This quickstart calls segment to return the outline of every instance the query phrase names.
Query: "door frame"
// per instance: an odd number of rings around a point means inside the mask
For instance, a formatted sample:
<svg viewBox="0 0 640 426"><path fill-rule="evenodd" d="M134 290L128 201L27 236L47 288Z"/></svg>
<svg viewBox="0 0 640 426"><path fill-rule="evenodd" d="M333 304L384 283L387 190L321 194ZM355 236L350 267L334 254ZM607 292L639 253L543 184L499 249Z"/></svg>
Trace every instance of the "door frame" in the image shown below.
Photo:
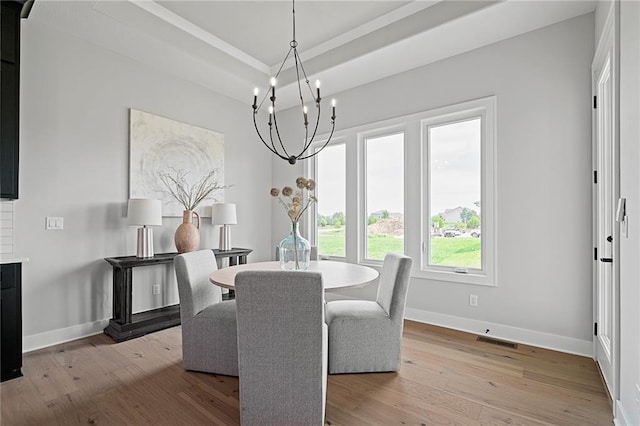
<svg viewBox="0 0 640 426"><path fill-rule="evenodd" d="M613 200L618 200L620 196L619 116L619 38L617 29L619 20L619 3L615 1L609 12L603 28L602 34L598 42L591 68L592 96L595 97L597 93L596 65L600 63L609 52L611 52L611 75L613 80L612 107L612 123L613 133L612 150L613 180L612 184ZM612 338L613 338L611 359L612 365L612 382L607 390L612 400L612 409L615 418L616 402L619 398L620 376L620 274L619 253L620 225L614 221L612 227L613 240L612 247L612 285L613 289ZM594 179L592 187L593 220L592 227L592 240L594 249L598 247L598 188L594 174ZM592 110L592 165L594 172L598 170L599 161L598 154L598 145L597 110L594 106ZM602 254L598 253L594 258L592 270L593 312L593 323L597 322L598 289L597 285L599 260ZM596 360L596 350L598 342L598 337L593 335L593 359ZM604 377L600 371L605 387L607 387Z"/></svg>

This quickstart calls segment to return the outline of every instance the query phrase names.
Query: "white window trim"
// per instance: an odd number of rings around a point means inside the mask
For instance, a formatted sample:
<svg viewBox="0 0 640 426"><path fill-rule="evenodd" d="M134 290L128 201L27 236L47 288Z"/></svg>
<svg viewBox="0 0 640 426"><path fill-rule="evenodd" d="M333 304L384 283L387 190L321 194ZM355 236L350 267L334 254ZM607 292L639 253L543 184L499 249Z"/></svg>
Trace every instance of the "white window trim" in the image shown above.
<svg viewBox="0 0 640 426"><path fill-rule="evenodd" d="M423 197L422 201L421 224L422 241L420 267L415 276L434 280L491 286L497 286L496 267L497 263L496 254L496 190L495 186L496 166L496 97L492 96L428 111L424 113L420 123L421 133L420 141L421 149L422 191ZM477 117L482 117L481 166L481 197L482 203L481 240L482 270L473 269L464 273L456 272L457 268L428 265L429 256L430 222L429 198L427 194L429 187L429 164L427 144L428 140L428 128L432 126L470 119Z"/></svg>

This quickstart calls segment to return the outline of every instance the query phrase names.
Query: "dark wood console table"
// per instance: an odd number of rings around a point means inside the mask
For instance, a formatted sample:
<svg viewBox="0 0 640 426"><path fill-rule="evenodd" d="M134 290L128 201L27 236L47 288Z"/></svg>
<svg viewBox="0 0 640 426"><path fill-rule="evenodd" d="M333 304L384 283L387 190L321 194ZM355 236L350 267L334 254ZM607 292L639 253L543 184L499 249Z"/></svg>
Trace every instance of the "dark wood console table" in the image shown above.
<svg viewBox="0 0 640 426"><path fill-rule="evenodd" d="M133 267L173 263L174 258L178 253L171 253L160 253L151 258L138 258L134 256L113 257L104 259L113 266L113 312L108 326L104 329L104 333L112 337L116 342L120 342L141 336L148 333L180 324L180 306L177 304L133 314L132 305ZM221 265L221 259L229 258L229 266L247 263L247 256L253 250L242 248L233 248L229 250L213 249L219 269Z"/></svg>

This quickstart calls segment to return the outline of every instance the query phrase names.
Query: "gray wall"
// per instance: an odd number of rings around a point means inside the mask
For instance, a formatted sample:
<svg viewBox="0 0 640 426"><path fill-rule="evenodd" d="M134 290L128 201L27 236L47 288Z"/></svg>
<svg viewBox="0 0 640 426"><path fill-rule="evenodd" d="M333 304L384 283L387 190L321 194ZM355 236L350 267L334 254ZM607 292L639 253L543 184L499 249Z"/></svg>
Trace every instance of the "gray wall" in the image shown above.
<svg viewBox="0 0 640 426"><path fill-rule="evenodd" d="M226 201L237 203L238 224L231 229L234 246L254 248L250 260L263 260L270 256L270 246L264 224L270 222L270 198L271 162L266 150L257 149L247 110L247 106L132 59L55 29L36 13L23 23L21 102L20 198L16 203L16 254L31 259L23 268L23 307L25 350L100 331L111 314L111 270L103 257L135 255L136 229L126 224L126 205L128 197L128 108L135 108L220 132L225 135L225 181L235 187L226 190ZM159 266L134 270L134 309L141 310L178 302L172 267ZM164 218L162 227L154 228L156 252L174 251L173 234L179 223L179 218ZM201 230L201 247L218 247L217 229L205 221ZM45 231L45 216L64 216L64 231ZM151 285L163 284L163 295L152 296Z"/></svg>
<svg viewBox="0 0 640 426"><path fill-rule="evenodd" d="M590 353L592 328L591 169L591 151L590 66L594 51L594 15L588 14L335 95L341 108L338 126L342 129L492 95L497 95L497 176L498 288L468 285L412 278L407 305L409 317L482 333L489 327L494 335L582 353ZM290 181L302 171L301 167L291 168L283 162L274 160L274 182ZM418 185L412 185L404 212L420 212L420 195ZM286 231L282 214L274 210L272 243L276 244ZM468 307L468 293L479 294L479 308ZM412 155L407 166L418 170L419 155ZM409 247L407 254L417 259L420 255L419 247ZM372 296L370 288L362 294ZM407 228L404 233L419 232Z"/></svg>

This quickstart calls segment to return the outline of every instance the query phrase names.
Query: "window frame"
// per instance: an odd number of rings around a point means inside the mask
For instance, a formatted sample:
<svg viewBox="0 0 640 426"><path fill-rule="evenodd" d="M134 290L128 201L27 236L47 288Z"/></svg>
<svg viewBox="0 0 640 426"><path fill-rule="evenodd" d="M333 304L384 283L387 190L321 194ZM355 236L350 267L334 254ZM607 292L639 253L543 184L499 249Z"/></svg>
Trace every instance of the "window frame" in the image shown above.
<svg viewBox="0 0 640 426"><path fill-rule="evenodd" d="M496 165L496 97L493 96L426 111L420 121L421 179L422 206L421 217L421 233L422 239L420 267L415 276L441 281L492 286L497 286L496 265L496 194L495 187ZM481 118L481 199L481 269L467 269L451 266L430 265L431 214L429 192L430 187L429 128L470 120L470 119Z"/></svg>

